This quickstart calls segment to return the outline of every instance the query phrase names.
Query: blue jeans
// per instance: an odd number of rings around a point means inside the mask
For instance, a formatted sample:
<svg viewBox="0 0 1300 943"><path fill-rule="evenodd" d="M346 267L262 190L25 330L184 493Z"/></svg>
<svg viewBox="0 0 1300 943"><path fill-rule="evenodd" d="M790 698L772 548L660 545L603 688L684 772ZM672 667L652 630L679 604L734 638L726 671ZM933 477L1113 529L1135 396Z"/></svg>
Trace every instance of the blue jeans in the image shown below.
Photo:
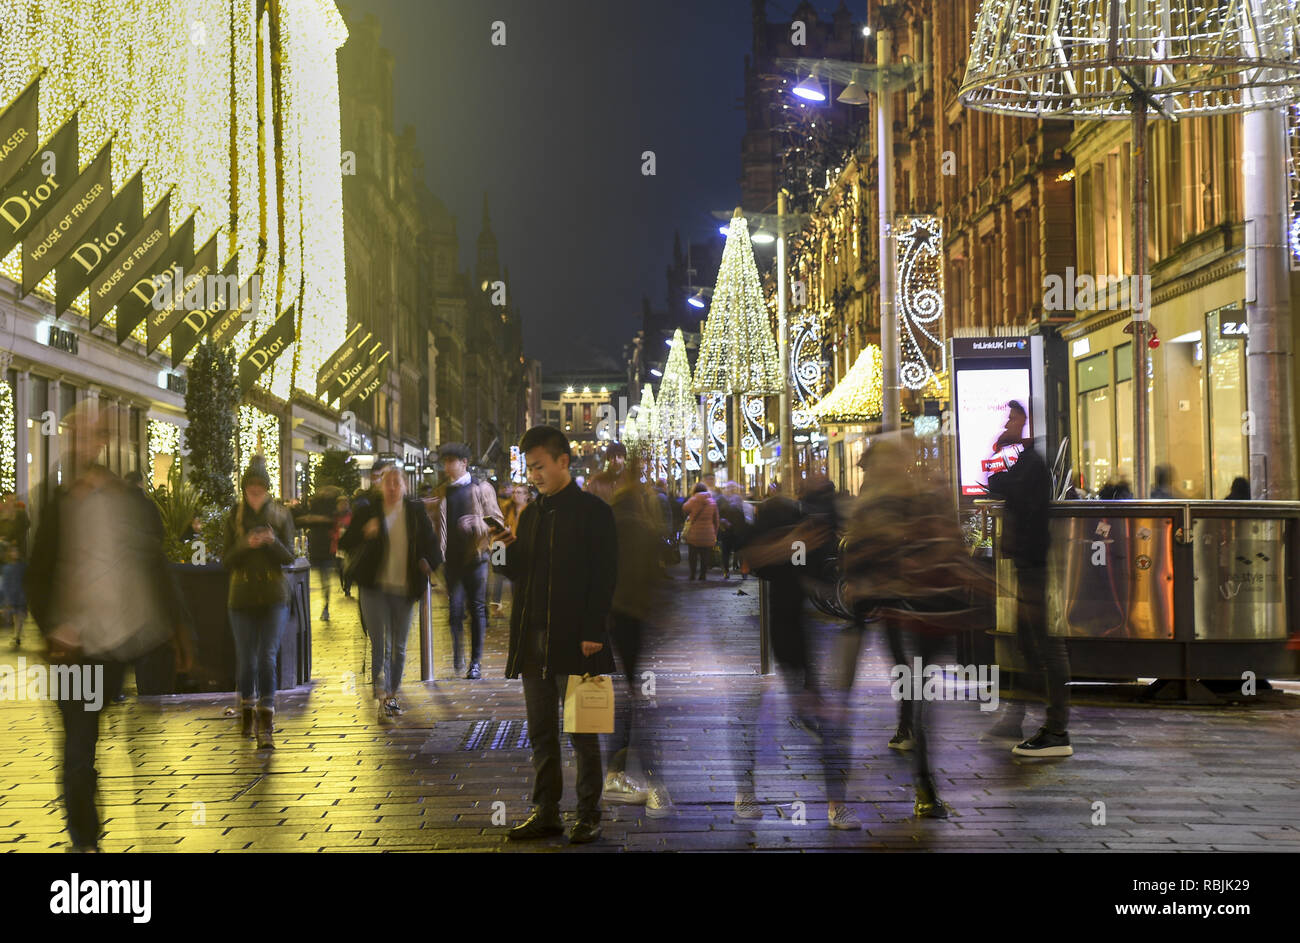
<svg viewBox="0 0 1300 943"><path fill-rule="evenodd" d="M469 603L472 633L471 664L481 664L482 650L485 637L487 620L486 609L486 589L488 564L485 560L462 568L456 567L449 563L444 567L449 597L449 621L455 656L458 663L463 652L463 624L467 599Z"/></svg>
<svg viewBox="0 0 1300 943"><path fill-rule="evenodd" d="M237 685L241 697L247 700L256 696L261 707L272 707L276 688L276 664L282 630L288 617L288 605L281 604L243 609L229 609L229 616L236 647Z"/></svg>
<svg viewBox="0 0 1300 943"><path fill-rule="evenodd" d="M400 686L404 670L407 644L415 600L407 596L394 594L375 588L361 587L359 603L372 647L372 677L376 697L384 697L395 694Z"/></svg>

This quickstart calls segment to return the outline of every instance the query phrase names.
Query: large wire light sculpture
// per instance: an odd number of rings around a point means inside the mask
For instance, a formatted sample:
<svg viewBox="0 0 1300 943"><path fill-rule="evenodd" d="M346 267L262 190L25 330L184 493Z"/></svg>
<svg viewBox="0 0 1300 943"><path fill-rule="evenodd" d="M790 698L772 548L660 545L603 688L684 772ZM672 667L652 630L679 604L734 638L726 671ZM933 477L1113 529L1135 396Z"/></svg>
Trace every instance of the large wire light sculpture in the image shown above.
<svg viewBox="0 0 1300 943"><path fill-rule="evenodd" d="M1293 0L982 0L959 98L966 107L1013 116L1072 119L1126 119L1132 121L1133 159L1133 293L1131 297L1134 377L1148 377L1147 204L1146 128L1149 116L1173 119L1283 106L1300 99L1300 15ZM1134 483L1139 499L1148 496L1149 480L1147 383L1134 383Z"/></svg>

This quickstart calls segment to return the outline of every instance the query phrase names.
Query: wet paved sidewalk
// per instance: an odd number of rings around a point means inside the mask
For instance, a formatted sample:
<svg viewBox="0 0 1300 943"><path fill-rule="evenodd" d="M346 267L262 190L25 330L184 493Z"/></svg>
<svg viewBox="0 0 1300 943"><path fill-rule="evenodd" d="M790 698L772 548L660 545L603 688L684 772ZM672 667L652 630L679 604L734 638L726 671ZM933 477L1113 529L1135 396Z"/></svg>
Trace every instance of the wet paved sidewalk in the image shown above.
<svg viewBox="0 0 1300 943"><path fill-rule="evenodd" d="M639 807L605 805L604 839L580 850L774 850L1113 851L1300 850L1300 714L1284 709L1213 709L1075 704L1069 730L1077 755L1067 760L1022 760L1009 754L1010 742L980 740L992 717L969 702L932 704L935 780L952 813L948 821L913 821L910 761L885 747L894 730L895 708L888 689L890 659L873 631L851 699L852 759L836 766L865 827L853 833L828 828L819 746L791 724L775 678L758 678L757 582L689 582L677 566L654 607L658 624L645 669L655 673L654 735L662 742L664 775L676 807L671 817L650 820ZM527 815L532 779L521 684L502 679L508 626L504 615L491 617L483 680L471 682L452 676L445 595L434 592L439 681L419 684L418 633L412 632L401 716L391 728L377 724L355 602L339 596L336 584L331 622L314 625L314 684L279 695L277 750L261 754L239 736L232 695L131 699L107 710L99 753L106 851L569 850L562 840L509 844L506 829ZM60 737L56 711L49 702L0 701L0 849L15 851L62 851L66 843L56 768ZM775 742L756 778L764 820L733 821L735 778L727 739L736 726L735 696L768 685L767 715ZM574 808L572 755L565 743L565 808ZM824 644L839 627L823 621L817 631ZM1041 706L1029 705L1028 724L1041 717Z"/></svg>

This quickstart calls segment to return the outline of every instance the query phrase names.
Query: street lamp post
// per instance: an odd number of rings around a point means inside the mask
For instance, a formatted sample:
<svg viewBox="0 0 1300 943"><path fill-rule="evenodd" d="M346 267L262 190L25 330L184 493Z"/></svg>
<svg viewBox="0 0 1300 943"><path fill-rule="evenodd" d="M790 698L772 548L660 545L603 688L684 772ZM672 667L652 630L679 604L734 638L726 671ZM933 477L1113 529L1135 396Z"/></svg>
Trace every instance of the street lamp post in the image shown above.
<svg viewBox="0 0 1300 943"><path fill-rule="evenodd" d="M882 432L898 431L901 421L898 327L895 312L895 268L891 234L894 206L893 142L893 94L886 77L892 50L892 35L890 30L882 28L877 31L877 179L879 220L880 320L882 358Z"/></svg>

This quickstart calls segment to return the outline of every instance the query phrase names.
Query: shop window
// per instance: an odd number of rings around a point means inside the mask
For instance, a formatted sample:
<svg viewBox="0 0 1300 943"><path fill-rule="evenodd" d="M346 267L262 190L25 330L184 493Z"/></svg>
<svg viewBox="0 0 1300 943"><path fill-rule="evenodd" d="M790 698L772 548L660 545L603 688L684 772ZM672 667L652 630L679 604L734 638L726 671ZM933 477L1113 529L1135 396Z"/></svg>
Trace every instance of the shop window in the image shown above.
<svg viewBox="0 0 1300 943"><path fill-rule="evenodd" d="M1110 352L1103 352L1077 362L1077 405L1079 421L1079 470L1082 486L1086 491L1095 492L1108 482L1116 478L1116 455L1114 441L1114 406L1111 385Z"/></svg>
<svg viewBox="0 0 1300 943"><path fill-rule="evenodd" d="M1248 438L1243 434L1244 416L1247 409L1245 312L1242 305L1232 305L1210 313L1206 322L1209 420L1211 479L1207 497L1217 499L1225 498L1236 476L1248 476Z"/></svg>
<svg viewBox="0 0 1300 943"><path fill-rule="evenodd" d="M1204 346L1202 332L1198 330L1169 340L1158 349L1163 355L1164 372L1162 378L1163 399L1152 398L1152 424L1162 423L1161 436L1165 446L1154 461L1171 466L1175 494L1184 497L1199 498L1205 496L1204 431L1205 427Z"/></svg>

